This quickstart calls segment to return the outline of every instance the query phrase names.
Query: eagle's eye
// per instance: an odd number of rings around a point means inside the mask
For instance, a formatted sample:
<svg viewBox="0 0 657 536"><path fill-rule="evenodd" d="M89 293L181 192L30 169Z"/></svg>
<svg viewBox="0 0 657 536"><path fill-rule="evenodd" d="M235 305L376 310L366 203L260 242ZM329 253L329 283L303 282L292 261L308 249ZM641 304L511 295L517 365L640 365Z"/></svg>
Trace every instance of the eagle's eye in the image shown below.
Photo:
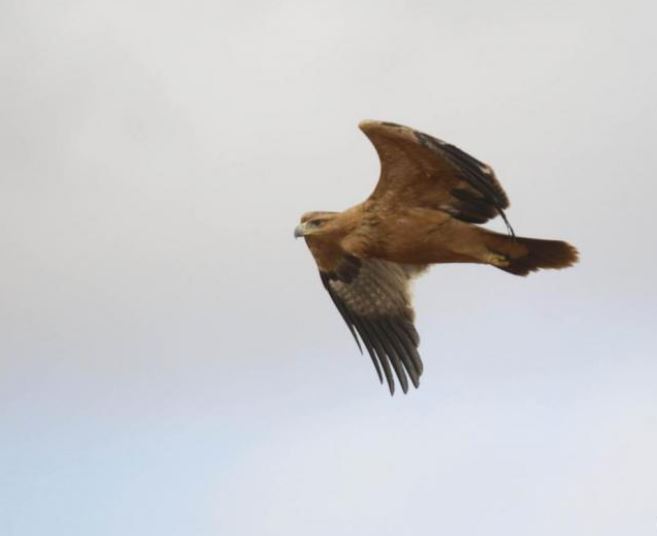
<svg viewBox="0 0 657 536"><path fill-rule="evenodd" d="M313 220L310 222L311 226L316 227L320 227L324 222L324 220L322 220L316 219L318 220Z"/></svg>

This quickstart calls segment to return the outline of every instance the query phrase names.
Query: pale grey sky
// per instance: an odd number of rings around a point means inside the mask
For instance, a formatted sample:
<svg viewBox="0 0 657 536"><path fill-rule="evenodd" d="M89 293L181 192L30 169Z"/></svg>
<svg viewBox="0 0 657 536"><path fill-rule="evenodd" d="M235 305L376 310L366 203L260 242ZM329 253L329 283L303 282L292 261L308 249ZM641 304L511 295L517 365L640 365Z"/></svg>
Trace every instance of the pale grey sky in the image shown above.
<svg viewBox="0 0 657 536"><path fill-rule="evenodd" d="M650 1L279 2L5 1L0 8L0 510L2 535L389 535L418 534L655 535L657 526L657 369L654 211L657 161L656 5ZM399 121L450 141L494 167L512 202L508 217L520 235L567 239L579 247L583 259L575 269L518 278L479 266L438 266L416 284L416 306L425 370L420 390L391 399L357 349L324 291L305 245L291 236L300 213L312 209L341 210L367 197L378 176L377 155L355 125L363 118Z"/></svg>

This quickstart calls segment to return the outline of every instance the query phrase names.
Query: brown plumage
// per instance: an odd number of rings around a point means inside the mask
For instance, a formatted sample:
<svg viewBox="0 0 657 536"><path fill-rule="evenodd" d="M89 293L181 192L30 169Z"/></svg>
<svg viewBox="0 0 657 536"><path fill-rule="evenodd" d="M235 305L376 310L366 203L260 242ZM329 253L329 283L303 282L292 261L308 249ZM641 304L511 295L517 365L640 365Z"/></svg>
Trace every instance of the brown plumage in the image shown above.
<svg viewBox="0 0 657 536"><path fill-rule="evenodd" d="M491 168L451 144L395 123L363 120L359 126L372 142L381 160L381 173L377 186L367 200L342 212L310 212L303 215L294 236L303 236L318 266L322 282L361 350L360 339L371 358L380 380L385 376L390 392L394 394L393 372L405 393L408 388L408 377L417 388L423 367L418 350L419 338L414 326L414 313L409 292L410 280L434 263L470 263L487 264L516 275L524 275L543 268L561 269L577 262L577 250L567 242L516 237L503 211L510 205L507 197ZM498 215L502 217L509 231L508 236L477 226Z"/></svg>

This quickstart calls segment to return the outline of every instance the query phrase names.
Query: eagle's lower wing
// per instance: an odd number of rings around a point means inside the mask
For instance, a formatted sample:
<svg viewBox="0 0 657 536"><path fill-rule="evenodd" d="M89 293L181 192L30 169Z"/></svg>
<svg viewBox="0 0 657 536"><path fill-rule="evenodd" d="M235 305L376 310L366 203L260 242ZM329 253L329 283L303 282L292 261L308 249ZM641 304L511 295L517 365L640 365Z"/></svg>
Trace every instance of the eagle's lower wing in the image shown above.
<svg viewBox="0 0 657 536"><path fill-rule="evenodd" d="M359 126L372 142L381 160L381 173L377 186L369 199L382 200L389 197L394 203L442 210L463 221L474 223L483 223L499 214L507 222L503 210L509 206L508 198L491 168L453 145L407 127L393 123L374 121L362 121Z"/></svg>
<svg viewBox="0 0 657 536"><path fill-rule="evenodd" d="M410 278L425 268L405 265L375 259L361 260L347 255L335 272L320 271L321 280L338 310L349 328L361 351L360 338L371 358L381 382L383 381L382 370L392 395L394 391L393 369L405 394L408 389L408 376L415 387L418 387L423 365L418 351L419 337L414 325L414 312L412 308L409 287Z"/></svg>

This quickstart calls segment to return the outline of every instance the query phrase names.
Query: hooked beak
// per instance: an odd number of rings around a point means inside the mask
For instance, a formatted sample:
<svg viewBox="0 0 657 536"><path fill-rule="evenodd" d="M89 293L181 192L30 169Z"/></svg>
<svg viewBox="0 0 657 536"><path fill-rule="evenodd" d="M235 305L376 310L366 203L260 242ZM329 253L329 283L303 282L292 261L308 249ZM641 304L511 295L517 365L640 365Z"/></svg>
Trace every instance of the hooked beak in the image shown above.
<svg viewBox="0 0 657 536"><path fill-rule="evenodd" d="M294 232L294 237L297 238L305 236L306 226L305 228L305 223L300 223L295 227Z"/></svg>

